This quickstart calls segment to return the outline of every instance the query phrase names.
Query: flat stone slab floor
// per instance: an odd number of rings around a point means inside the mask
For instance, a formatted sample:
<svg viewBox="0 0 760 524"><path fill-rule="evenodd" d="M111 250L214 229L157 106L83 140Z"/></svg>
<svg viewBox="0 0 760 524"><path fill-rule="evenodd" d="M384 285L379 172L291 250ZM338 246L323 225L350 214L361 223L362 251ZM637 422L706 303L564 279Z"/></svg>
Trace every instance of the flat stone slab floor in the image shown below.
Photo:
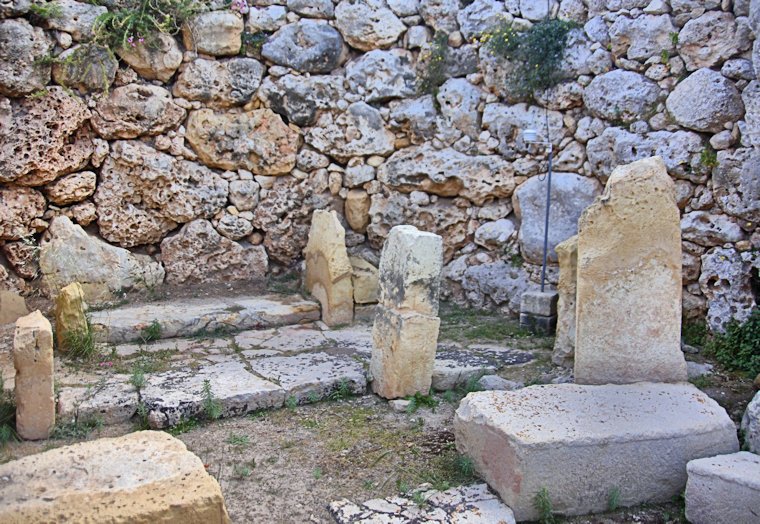
<svg viewBox="0 0 760 524"><path fill-rule="evenodd" d="M371 500L359 505L345 499L331 503L329 509L338 524L377 524L418 523L441 524L457 523L480 524L515 524L515 519L512 510L500 501L496 495L490 492L486 483L453 488L442 492L420 488L416 494L416 502L409 498L400 496Z"/></svg>
<svg viewBox="0 0 760 524"><path fill-rule="evenodd" d="M101 353L113 355L113 360L106 359L93 369L82 371L64 359L56 359L56 377L59 387L57 420L62 423L96 420L105 424L113 424L129 421L139 412L147 416L150 427L157 429L172 426L185 419L208 416L211 408L221 417L241 415L259 410L306 403L348 395L362 395L368 390L367 370L371 354L371 325L358 323L341 329L329 329L319 322L244 331L205 337L164 339L146 343L129 343L104 346ZM448 342L439 344L434 371L433 387L441 391L454 389L511 365L521 365L534 359L533 353L504 346L476 344L464 345Z"/></svg>
<svg viewBox="0 0 760 524"><path fill-rule="evenodd" d="M664 502L681 493L686 484L686 464L691 460L739 450L736 428L724 409L691 384L638 383L630 385L586 385L564 384L527 387L516 391L491 391L471 393L461 403L453 420L457 449L472 458L479 473L513 510L518 521L538 519L539 514L534 504L537 494L545 489L555 511L561 515L582 515L606 511L611 494L616 493L621 507L647 503Z"/></svg>

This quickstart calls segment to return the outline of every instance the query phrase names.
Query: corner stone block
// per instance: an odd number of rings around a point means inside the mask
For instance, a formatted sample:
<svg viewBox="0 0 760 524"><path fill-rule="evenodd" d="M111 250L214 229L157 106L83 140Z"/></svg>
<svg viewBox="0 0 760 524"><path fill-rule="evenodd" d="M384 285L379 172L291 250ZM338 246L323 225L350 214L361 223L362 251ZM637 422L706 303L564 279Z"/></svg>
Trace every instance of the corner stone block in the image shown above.
<svg viewBox="0 0 760 524"><path fill-rule="evenodd" d="M308 242L304 252L306 267L306 289L322 304L322 320L329 326L351 323L353 319L353 307L354 303L352 278L353 268L349 259L345 242L345 230L338 219L335 211L316 210L313 214Z"/></svg>
<svg viewBox="0 0 760 524"><path fill-rule="evenodd" d="M520 312L535 315L547 317L555 316L557 313L558 292L526 291L521 296L521 301Z"/></svg>
<svg viewBox="0 0 760 524"><path fill-rule="evenodd" d="M147 524L159 522L169 524L230 524L219 483L207 473L201 460L187 449L184 443L164 432L142 431L115 438L104 438L60 448L29 456L0 466L0 501L0 523L23 524L33 522L108 522L114 524Z"/></svg>
<svg viewBox="0 0 760 524"><path fill-rule="evenodd" d="M418 392L427 394L431 386L440 320L439 318L408 311L398 312L378 304L373 329L373 346L370 365L373 392L384 398L393 399L413 395Z"/></svg>
<svg viewBox="0 0 760 524"><path fill-rule="evenodd" d="M738 453L694 460L687 464L688 480L685 493L686 517L691 524L748 524L760 522L760 456L747 452Z"/></svg>
<svg viewBox="0 0 760 524"><path fill-rule="evenodd" d="M414 226L403 225L393 227L384 243L379 270L380 303L387 308L414 311L421 314L434 316L438 314L440 282L443 260L443 245L442 236L417 230Z"/></svg>
<svg viewBox="0 0 760 524"><path fill-rule="evenodd" d="M56 331L56 338L59 350L68 351L68 342L72 334L86 334L89 329L85 312L86 306L84 300L84 295L82 287L77 281L61 289L56 298L55 305Z"/></svg>
<svg viewBox="0 0 760 524"><path fill-rule="evenodd" d="M19 436L27 440L40 440L49 438L55 423L54 370L52 326L39 310L17 320L14 333L13 355L15 370L16 429Z"/></svg>
<svg viewBox="0 0 760 524"><path fill-rule="evenodd" d="M565 367L572 367L575 347L576 309L577 265L577 236L573 236L557 245L555 249L558 255L559 267L559 278L557 289L559 295L557 306L557 322L552 360L554 364Z"/></svg>
<svg viewBox="0 0 760 524"><path fill-rule="evenodd" d="M620 506L665 502L682 492L687 482L687 464L690 460L739 451L735 426L724 409L691 384L638 383L627 385L582 385L570 384L534 386L514 391L494 391L470 393L455 412L454 427L457 449L473 459L476 469L514 512L517 521L538 520L539 515L534 505L535 495L545 487L556 512L561 515L581 515L606 511L610 492L615 487L620 491Z"/></svg>
<svg viewBox="0 0 760 524"><path fill-rule="evenodd" d="M578 242L576 342L574 368L576 384L632 383L641 381L678 382L687 380L686 365L680 346L682 287L681 231L674 184L661 157L651 157L615 169L608 180L604 193L583 212L579 221Z"/></svg>

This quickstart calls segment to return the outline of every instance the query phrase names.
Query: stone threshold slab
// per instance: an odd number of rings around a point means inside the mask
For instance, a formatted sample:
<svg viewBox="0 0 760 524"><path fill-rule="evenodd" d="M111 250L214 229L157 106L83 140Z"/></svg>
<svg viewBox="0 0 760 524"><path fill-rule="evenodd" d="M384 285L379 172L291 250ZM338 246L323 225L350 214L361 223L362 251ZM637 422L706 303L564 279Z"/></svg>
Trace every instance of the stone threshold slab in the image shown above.
<svg viewBox="0 0 760 524"><path fill-rule="evenodd" d="M159 338L189 337L207 333L209 334L275 327L319 320L320 308L317 302L306 300L299 296L264 295L245 297L191 299L134 305L93 312L89 316L98 341L116 344L144 340L146 331L155 320L160 326Z"/></svg>

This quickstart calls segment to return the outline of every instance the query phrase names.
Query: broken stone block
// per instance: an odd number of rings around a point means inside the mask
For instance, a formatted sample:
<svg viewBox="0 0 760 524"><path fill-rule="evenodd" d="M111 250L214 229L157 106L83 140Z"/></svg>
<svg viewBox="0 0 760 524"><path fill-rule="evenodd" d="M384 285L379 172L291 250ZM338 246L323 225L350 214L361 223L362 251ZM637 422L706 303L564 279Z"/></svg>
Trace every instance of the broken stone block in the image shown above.
<svg viewBox="0 0 760 524"><path fill-rule="evenodd" d="M538 520L539 514L534 505L535 495L545 487L556 513L563 515L580 515L606 511L611 490L619 490L619 506L664 502L681 493L687 483L686 465L690 460L739 451L735 426L724 409L691 384L638 383L626 385L587 385L565 384L527 387L516 391L494 391L471 393L462 402L456 413L454 427L457 449L473 459L476 469L514 512L517 521Z"/></svg>
<svg viewBox="0 0 760 524"><path fill-rule="evenodd" d="M24 298L18 294L12 291L0 290L0 325L5 324L14 323L17 319L26 315L29 313Z"/></svg>
<svg viewBox="0 0 760 524"><path fill-rule="evenodd" d="M427 394L431 386L440 320L438 317L424 315L410 311L396 311L378 304L373 329L373 347L370 365L373 392L384 398L389 399L405 397L418 393Z"/></svg>
<svg viewBox="0 0 760 524"><path fill-rule="evenodd" d="M116 375L114 379L101 383L94 384L88 387L63 387L58 394L57 419L64 423L78 423L97 422L108 425L128 422L137 411L140 399L136 388L128 382L129 377L124 375Z"/></svg>
<svg viewBox="0 0 760 524"><path fill-rule="evenodd" d="M109 522L115 524L161 522L224 524L230 523L219 484L206 470L201 460L187 449L184 443L164 432L143 431L116 438L104 438L64 447L25 457L0 466L0 478L5 479L0 485L0 521L9 523L62 521L69 522Z"/></svg>
<svg viewBox="0 0 760 524"><path fill-rule="evenodd" d="M388 308L414 311L421 314L434 316L438 314L440 280L443 261L443 246L442 237L432 233L417 230L414 226L402 225L392 228L384 244L381 257L379 272L380 304Z"/></svg>
<svg viewBox="0 0 760 524"><path fill-rule="evenodd" d="M353 268L352 281L355 304L363 304L376 303L378 300L378 278L379 273L377 267L361 257L351 256L349 259Z"/></svg>
<svg viewBox="0 0 760 524"><path fill-rule="evenodd" d="M54 371L52 328L49 321L38 310L17 320L14 333L13 354L15 370L16 430L20 437L27 440L41 440L49 437L55 424Z"/></svg>
<svg viewBox="0 0 760 524"><path fill-rule="evenodd" d="M555 249L558 255L559 267L559 278L557 288L559 294L557 306L557 324L555 334L555 340L552 357L552 362L557 365L565 367L572 367L575 348L576 310L577 254L578 236L573 236L557 245Z"/></svg>
<svg viewBox="0 0 760 524"><path fill-rule="evenodd" d="M680 348L682 280L681 230L674 184L661 157L653 157L615 168L608 181L604 193L580 215L578 233L577 303L576 342L574 367L575 381L581 384L631 383L641 381L672 382L686 381L686 364Z"/></svg>
<svg viewBox="0 0 760 524"><path fill-rule="evenodd" d="M84 300L84 295L82 287L77 281L61 289L56 298L55 307L56 331L56 340L58 345L58 349L64 351L69 351L72 340L86 335L90 330L85 313L86 307Z"/></svg>
<svg viewBox="0 0 760 524"><path fill-rule="evenodd" d="M549 292L535 291L526 291L521 296L520 317L520 326L529 329L531 332L548 336L553 334L556 327L557 317L557 303L558 295L556 291Z"/></svg>
<svg viewBox="0 0 760 524"><path fill-rule="evenodd" d="M694 460L687 464L688 480L685 495L686 506L685 511L687 520L693 524L747 524L757 522L760 518L760 456L747 452L738 453Z"/></svg>
<svg viewBox="0 0 760 524"><path fill-rule="evenodd" d="M329 326L351 323L353 319L353 303L352 266L349 260L345 242L345 230L338 219L335 211L314 210L308 242L304 252L306 268L305 282L306 288L322 304L322 320Z"/></svg>

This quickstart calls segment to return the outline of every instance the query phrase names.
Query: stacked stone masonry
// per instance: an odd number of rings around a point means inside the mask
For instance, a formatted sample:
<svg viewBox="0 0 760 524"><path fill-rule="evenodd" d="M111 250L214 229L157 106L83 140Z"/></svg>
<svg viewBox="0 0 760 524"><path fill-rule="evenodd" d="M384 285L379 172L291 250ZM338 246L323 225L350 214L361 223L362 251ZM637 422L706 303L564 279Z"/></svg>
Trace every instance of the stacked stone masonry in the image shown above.
<svg viewBox="0 0 760 524"><path fill-rule="evenodd" d="M510 66L487 51L479 36L503 19L525 29L548 14L542 1L330 1L314 4L281 0L252 0L245 15L212 1L176 35L162 35L150 46L141 42L112 54L91 43L93 21L109 8L73 0L61 0L60 14L48 18L32 15L29 1L9 0L0 4L0 289L30 292L39 280L50 293L74 281L75 266L60 272L52 260L71 266L64 256L44 256L45 245L56 242L51 226L58 216L86 229L75 236L91 249L88 274L79 274L86 300L164 280L175 284L252 279L302 259L314 210L335 210L344 228L349 256L376 267L383 243L393 225L408 224L443 236L445 266L442 293L456 301L517 314L521 292L534 288L539 277L546 150L523 142L522 128L548 129L555 155L549 280L558 281L555 246L576 233L579 214L592 201L616 166L659 154L675 184L683 238L683 305L686 318L704 317L719 331L731 317L743 320L757 303L752 284L759 268L760 162L760 6L755 2L553 0L550 15L575 22L561 68L566 80L553 89L535 93L535 102L513 99L505 83ZM435 56L431 46L436 31L448 34L444 82L435 95L420 94L417 85Z"/></svg>

